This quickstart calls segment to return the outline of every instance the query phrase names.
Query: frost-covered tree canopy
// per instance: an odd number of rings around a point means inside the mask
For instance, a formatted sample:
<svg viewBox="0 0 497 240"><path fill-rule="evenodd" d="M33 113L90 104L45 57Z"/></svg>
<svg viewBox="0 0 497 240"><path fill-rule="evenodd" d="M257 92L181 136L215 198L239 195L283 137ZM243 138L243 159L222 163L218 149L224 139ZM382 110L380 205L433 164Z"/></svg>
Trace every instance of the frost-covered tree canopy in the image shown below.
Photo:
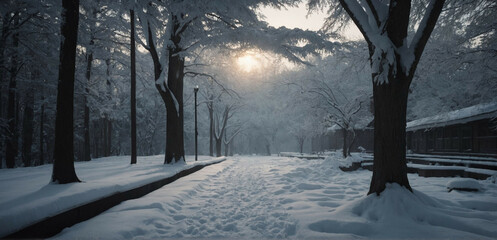
<svg viewBox="0 0 497 240"><path fill-rule="evenodd" d="M397 46L395 42L385 40L384 29L390 1L342 1L363 15L358 17L367 39L350 39L345 30L355 25L338 0L317 0L303 1L281 0L243 0L239 1L217 0L184 0L114 1L101 0L97 1L81 1L77 55L75 115L76 143L83 142L83 118L85 105L89 107L91 144L98 144L103 133L104 119L113 121L111 153L128 153L129 90L129 9L134 9L136 17L137 63L137 111L139 154L163 153L166 116L162 99L156 88L156 83L167 86L169 50L174 44L170 36L180 33L179 52L175 54L185 59L184 104L185 152L193 151L189 143L193 140L193 86L199 85L199 144L201 151L208 152L209 120L208 103L213 102L215 111L222 111L222 101L232 98L244 106L238 110L233 123L244 128L234 139L235 148L248 152L267 153L266 144L272 152L297 150L297 143L290 134L290 124L297 121L300 113L309 111L316 116L308 120L320 131L336 123L345 123L335 114L349 110L352 114L360 105L361 111L344 119L353 119L353 125L367 125L371 120L371 74L388 65L400 64L407 69L419 31L432 1L426 0L412 2L405 42ZM496 101L497 78L495 16L495 0L473 0L463 1L447 0L414 74L410 88L407 119L412 120L481 103ZM12 76L16 77L19 113L24 107L34 86L34 138L39 139L40 121L43 108L43 155L51 154L56 82L60 29L61 2L55 0L39 1L10 1L1 1L0 69L2 110L2 132L9 132L7 122L8 85ZM278 9L305 7L313 14L323 11L326 18L318 31L273 27L271 23L265 21L260 10L263 6ZM153 56L149 53L152 42L162 69L155 83ZM379 47L372 50L372 56L385 55L384 60L368 63L368 41ZM340 110L334 109L322 95L334 93ZM87 79L88 57L92 53L91 77ZM375 78L378 83L387 81L378 73ZM401 59L393 61L391 53L398 53ZM13 63L17 63L17 74L11 74ZM103 155L103 150L97 149L91 155ZM177 22L176 32L173 32L173 17ZM376 13L371 12L369 2L373 3ZM40 142L36 140L34 149L39 149ZM249 59L250 64L239 59Z"/></svg>

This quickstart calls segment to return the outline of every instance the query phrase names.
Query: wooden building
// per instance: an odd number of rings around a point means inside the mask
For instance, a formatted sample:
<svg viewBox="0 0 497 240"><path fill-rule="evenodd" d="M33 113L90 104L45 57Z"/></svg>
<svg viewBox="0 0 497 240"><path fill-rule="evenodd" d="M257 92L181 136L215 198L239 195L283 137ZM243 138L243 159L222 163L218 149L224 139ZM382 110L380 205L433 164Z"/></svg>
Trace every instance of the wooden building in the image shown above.
<svg viewBox="0 0 497 240"><path fill-rule="evenodd" d="M464 154L478 154L482 155L489 154L493 155L497 154L497 102L492 103L482 104L429 117L408 122L406 127L407 137L407 149L417 153L430 153L434 154L441 153Z"/></svg>

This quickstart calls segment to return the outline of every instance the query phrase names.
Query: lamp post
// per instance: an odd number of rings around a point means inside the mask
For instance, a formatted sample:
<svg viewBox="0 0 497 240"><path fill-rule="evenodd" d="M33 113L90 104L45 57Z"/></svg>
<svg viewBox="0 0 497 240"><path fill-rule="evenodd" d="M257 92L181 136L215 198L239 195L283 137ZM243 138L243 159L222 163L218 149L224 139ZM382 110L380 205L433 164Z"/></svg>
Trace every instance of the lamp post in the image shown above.
<svg viewBox="0 0 497 240"><path fill-rule="evenodd" d="M198 138L197 121L197 93L199 89L198 85L196 85L194 89L195 108L195 161L197 161L198 157Z"/></svg>

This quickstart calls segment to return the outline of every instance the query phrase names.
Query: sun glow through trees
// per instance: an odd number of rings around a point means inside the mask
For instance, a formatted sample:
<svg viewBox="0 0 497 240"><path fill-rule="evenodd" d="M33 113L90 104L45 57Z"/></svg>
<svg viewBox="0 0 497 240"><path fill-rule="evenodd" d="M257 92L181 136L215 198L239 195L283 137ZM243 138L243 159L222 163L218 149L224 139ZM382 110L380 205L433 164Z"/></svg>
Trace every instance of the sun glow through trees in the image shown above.
<svg viewBox="0 0 497 240"><path fill-rule="evenodd" d="M249 52L246 52L241 56L237 58L237 64L239 69L243 71L248 73L260 68L260 61L255 57L253 53Z"/></svg>

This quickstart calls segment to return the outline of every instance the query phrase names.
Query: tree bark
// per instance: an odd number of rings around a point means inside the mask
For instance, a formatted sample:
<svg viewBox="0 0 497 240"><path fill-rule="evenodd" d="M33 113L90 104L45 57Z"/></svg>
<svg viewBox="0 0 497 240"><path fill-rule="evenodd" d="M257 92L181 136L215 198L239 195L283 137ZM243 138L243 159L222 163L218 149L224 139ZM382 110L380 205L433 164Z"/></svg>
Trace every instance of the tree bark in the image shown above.
<svg viewBox="0 0 497 240"><path fill-rule="evenodd" d="M184 158L184 138L183 134L184 130L183 117L183 88L184 66L184 59L178 55L179 51L171 49L169 54L168 85L170 92L168 98L176 97L177 106L173 100L166 101L167 120L166 131L166 146L165 163L172 163L173 161L177 162Z"/></svg>
<svg viewBox="0 0 497 240"><path fill-rule="evenodd" d="M184 29L180 29L181 25L178 18L182 18L181 15L172 14L172 28L170 40L173 44L168 47L169 63L168 72L167 87L170 88L164 91L163 86L159 87L162 96L166 105L167 116L166 135L166 145L165 164L176 162L183 160L184 162L184 129L183 106L183 90L184 68L184 58L180 54L182 50L180 46L181 36L180 36Z"/></svg>
<svg viewBox="0 0 497 240"><path fill-rule="evenodd" d="M44 141L44 113L45 109L43 91L42 93L41 104L40 118L40 122L39 131L40 129L39 137L40 135L39 144L39 160L38 165L43 165L44 163L44 147L43 149Z"/></svg>
<svg viewBox="0 0 497 240"><path fill-rule="evenodd" d="M14 168L16 159L18 154L18 142L17 111L16 107L17 97L17 84L16 79L18 71L18 50L17 50L19 43L19 34L17 31L13 36L13 46L14 52L11 59L10 76L8 94L8 101L7 114L9 134L6 147L6 164L7 168ZM14 13L14 26L17 26L19 21L19 13Z"/></svg>
<svg viewBox="0 0 497 240"><path fill-rule="evenodd" d="M7 112L8 128L9 132L8 133L6 148L6 168L14 168L15 164L16 157L18 152L18 140L16 116L16 80L15 73L11 72L11 76L9 81L8 100ZM15 64L15 60L11 60L14 62L11 64Z"/></svg>
<svg viewBox="0 0 497 240"><path fill-rule="evenodd" d="M368 194L375 193L380 194L385 188L387 183L397 183L412 191L407 177L406 152L405 148L406 144L406 134L405 130L406 124L406 113L409 84L405 77L396 78L392 75L389 80L389 84L373 84L373 93L375 114L374 129L374 153L373 174L371 182L370 189ZM401 77L406 75L399 74Z"/></svg>
<svg viewBox="0 0 497 240"><path fill-rule="evenodd" d="M342 128L343 145L343 149L342 154L344 159L345 157L346 159L348 151L347 150L348 147L347 142L347 138L348 132L346 128Z"/></svg>
<svg viewBox="0 0 497 240"><path fill-rule="evenodd" d="M100 132L102 141L102 145L101 152L103 157L107 157L107 128L106 117L104 117L100 119L100 127L101 125Z"/></svg>
<svg viewBox="0 0 497 240"><path fill-rule="evenodd" d="M222 140L221 138L217 139L217 138L215 139L216 145L216 157L218 157L222 156L221 152L223 151L221 151L222 145Z"/></svg>
<svg viewBox="0 0 497 240"><path fill-rule="evenodd" d="M4 69L4 60L5 44L7 36L7 32L9 31L8 25L6 25L7 19L9 15L8 11L7 13L6 12L2 17L2 24L1 28L2 30L0 38L0 69ZM4 104L2 95L3 91L3 84L5 76L5 71L0 71L0 120L4 120L4 111L3 106ZM0 135L0 169L3 168L3 160L5 149L5 134Z"/></svg>
<svg viewBox="0 0 497 240"><path fill-rule="evenodd" d="M0 38L0 69L5 69L4 65L5 61L4 59L6 43L8 33L10 30L9 26L6 24L8 20L10 12L6 12L2 17L2 24L1 28L2 30ZM3 83L5 75L5 71L0 71L0 83L4 84Z"/></svg>
<svg viewBox="0 0 497 240"><path fill-rule="evenodd" d="M209 113L210 128L209 131L209 154L210 156L214 156L214 152L213 150L214 146L213 141L214 128L213 111L213 96L211 95L209 100L210 102L208 103L210 107L208 107Z"/></svg>
<svg viewBox="0 0 497 240"><path fill-rule="evenodd" d="M354 130L351 131L352 135L352 139L348 147L348 150L347 155L350 156L351 156L351 149L356 139L356 134Z"/></svg>
<svg viewBox="0 0 497 240"><path fill-rule="evenodd" d="M106 119L107 128L106 126L107 133L106 134L107 144L106 155L107 157L112 155L112 119L108 117Z"/></svg>
<svg viewBox="0 0 497 240"><path fill-rule="evenodd" d="M135 21L134 10L130 9L130 23L131 27L130 40L131 51L130 55L131 59L130 58L131 64L131 97L130 101L131 107L131 164L137 164L137 158L136 127L136 60L135 37Z"/></svg>
<svg viewBox="0 0 497 240"><path fill-rule="evenodd" d="M229 142L227 145L225 142L224 147L224 154L225 152L224 156L228 156L229 152Z"/></svg>
<svg viewBox="0 0 497 240"><path fill-rule="evenodd" d="M33 124L34 112L33 108L34 102L34 94L33 89L29 89L26 95L26 99L25 103L23 120L22 139L22 156L23 162L25 167L31 166L32 160L32 151L31 151L33 140ZM35 80L37 79L32 79Z"/></svg>
<svg viewBox="0 0 497 240"><path fill-rule="evenodd" d="M94 131L93 137L94 141L93 145L94 147L92 151L93 151L93 156L94 158L98 158L100 157L100 153L101 145L99 140L101 139L100 123L100 119L93 121L93 133Z"/></svg>
<svg viewBox="0 0 497 240"><path fill-rule="evenodd" d="M53 160L53 165L52 182L62 184L81 181L77 177L74 167L74 149L73 143L74 137L73 122L75 65L77 39L79 15L79 0L63 0L62 3L63 8L62 13L61 31L62 37L60 51L60 58L58 82L57 97L56 128L55 126L55 146Z"/></svg>
<svg viewBox="0 0 497 240"><path fill-rule="evenodd" d="M2 24L1 28L2 30L0 38L0 69L4 69L4 62L5 44L7 36L7 32L9 31L9 27L6 23L8 17L10 13L8 12L2 16ZM3 120L4 116L4 111L3 106L4 104L2 95L3 91L3 84L5 76L5 71L0 71L0 120ZM0 135L0 169L3 168L3 160L5 149L5 134Z"/></svg>
<svg viewBox="0 0 497 240"><path fill-rule="evenodd" d="M184 59L180 54L182 50L180 46L181 38L181 34L186 28L187 24L181 25L178 19L178 15L172 14L171 23L172 28L170 38L171 45L168 48L169 62L167 84L159 79L163 71L155 45L153 41L153 36L150 24L148 26L148 49L152 57L154 65L154 71L155 85L162 99L165 104L167 116L166 133L166 144L164 164L173 163L173 160L176 161L184 160L183 111L183 89L184 67Z"/></svg>
<svg viewBox="0 0 497 240"><path fill-rule="evenodd" d="M84 105L85 103L84 110L84 152L83 161L89 161L91 160L91 156L90 133L90 110L88 104L87 99L89 95L89 87L91 79L91 74L93 58L93 54L92 49L88 50L90 51L87 57L87 62L86 73L87 85L85 88ZM94 40L93 42L93 38L90 42L90 48L92 47Z"/></svg>

